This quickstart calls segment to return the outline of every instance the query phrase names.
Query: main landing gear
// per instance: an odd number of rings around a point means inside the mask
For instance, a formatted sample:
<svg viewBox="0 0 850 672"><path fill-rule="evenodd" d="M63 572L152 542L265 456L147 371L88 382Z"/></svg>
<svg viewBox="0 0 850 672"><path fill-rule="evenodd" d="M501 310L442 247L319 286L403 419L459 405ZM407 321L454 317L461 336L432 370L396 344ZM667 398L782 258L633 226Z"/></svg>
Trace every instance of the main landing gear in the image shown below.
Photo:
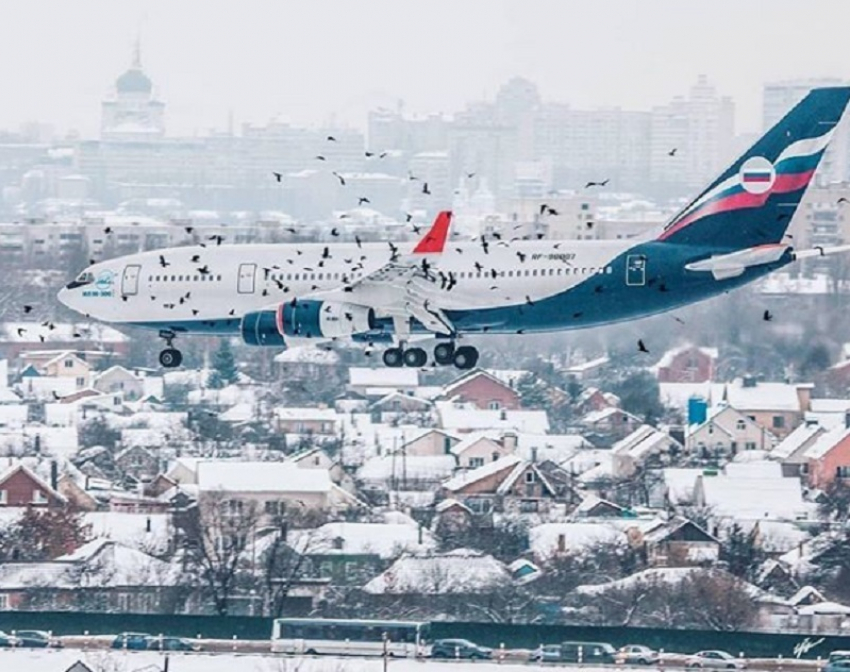
<svg viewBox="0 0 850 672"><path fill-rule="evenodd" d="M161 351L159 355L159 363L165 368L175 368L181 365L183 358L182 353L177 349L173 347L173 341L176 335L173 331L161 331L159 336L166 341L167 348Z"/></svg>
<svg viewBox="0 0 850 672"><path fill-rule="evenodd" d="M440 342L434 348L434 361L441 366L453 365L457 368L463 370L474 368L479 358L478 350L472 346L462 346L456 348L453 342ZM426 351L420 347L404 348L403 344L398 347L392 347L383 352L383 361L386 366L395 368L405 366L418 368L426 365L428 358Z"/></svg>

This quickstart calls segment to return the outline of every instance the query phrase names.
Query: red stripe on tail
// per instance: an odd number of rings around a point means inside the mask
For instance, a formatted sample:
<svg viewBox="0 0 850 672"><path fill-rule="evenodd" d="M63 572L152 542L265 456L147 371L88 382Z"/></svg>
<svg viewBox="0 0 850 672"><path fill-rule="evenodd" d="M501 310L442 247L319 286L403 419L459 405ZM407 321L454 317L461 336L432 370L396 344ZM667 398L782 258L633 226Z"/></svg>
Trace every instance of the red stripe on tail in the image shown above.
<svg viewBox="0 0 850 672"><path fill-rule="evenodd" d="M448 233L452 215L451 211L441 211L437 216L431 228L413 250L413 254L423 254L442 253L444 248Z"/></svg>

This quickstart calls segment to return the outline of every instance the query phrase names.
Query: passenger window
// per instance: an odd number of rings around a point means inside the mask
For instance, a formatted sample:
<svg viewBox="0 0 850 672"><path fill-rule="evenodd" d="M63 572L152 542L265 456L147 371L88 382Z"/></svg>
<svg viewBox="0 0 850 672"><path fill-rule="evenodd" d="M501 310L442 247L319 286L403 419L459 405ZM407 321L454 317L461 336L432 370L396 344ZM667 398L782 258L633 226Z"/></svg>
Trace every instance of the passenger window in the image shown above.
<svg viewBox="0 0 850 672"><path fill-rule="evenodd" d="M218 275L217 278L218 281L221 281L222 277L221 275Z"/></svg>
<svg viewBox="0 0 850 672"><path fill-rule="evenodd" d="M193 280L196 282L200 281L199 280L199 276L195 275L197 276L194 276Z"/></svg>
<svg viewBox="0 0 850 672"><path fill-rule="evenodd" d="M294 278L297 282L298 281L300 276L298 275L300 274L295 274Z"/></svg>
<svg viewBox="0 0 850 672"><path fill-rule="evenodd" d="M176 281L176 276L174 275L171 276L171 281L174 282Z"/></svg>

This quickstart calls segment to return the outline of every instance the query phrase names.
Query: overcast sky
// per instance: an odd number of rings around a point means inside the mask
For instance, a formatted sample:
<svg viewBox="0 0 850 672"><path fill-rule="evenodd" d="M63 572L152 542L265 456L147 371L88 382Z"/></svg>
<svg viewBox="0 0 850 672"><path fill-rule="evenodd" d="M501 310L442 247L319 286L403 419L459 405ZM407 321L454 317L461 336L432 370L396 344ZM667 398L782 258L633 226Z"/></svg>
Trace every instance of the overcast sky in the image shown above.
<svg viewBox="0 0 850 672"><path fill-rule="evenodd" d="M143 65L166 107L167 128L171 136L225 126L230 110L238 123L252 121L263 123L276 114L297 124L317 125L335 115L342 121L365 128L366 110L403 99L411 112L456 111L469 100L492 97L502 82L516 74L536 81L544 99L584 106L617 105L629 109L648 109L686 91L700 73L708 75L722 93L736 98L739 132L760 127L762 83L773 79L809 76L850 76L850 3L839 0L611 0L604 2L561 0L243 0L228 3L215 0L33 0L8 7L0 28L0 80L4 94L0 112L0 128L14 128L31 119L53 124L60 130L77 128L87 137L96 136L100 115L99 104L117 76L128 66L136 34L142 34Z"/></svg>

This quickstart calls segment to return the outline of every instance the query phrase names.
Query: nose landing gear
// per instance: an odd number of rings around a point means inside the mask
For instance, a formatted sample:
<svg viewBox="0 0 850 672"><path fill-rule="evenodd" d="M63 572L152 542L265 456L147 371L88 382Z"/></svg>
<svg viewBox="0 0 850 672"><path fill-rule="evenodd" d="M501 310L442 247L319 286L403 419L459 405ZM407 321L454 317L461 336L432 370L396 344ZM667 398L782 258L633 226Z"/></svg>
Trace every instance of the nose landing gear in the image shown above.
<svg viewBox="0 0 850 672"><path fill-rule="evenodd" d="M159 363L165 368L174 368L179 367L182 363L183 357L181 351L173 347L173 341L176 335L173 331L165 331L160 331L159 336L166 341L167 348L163 350L159 353Z"/></svg>

